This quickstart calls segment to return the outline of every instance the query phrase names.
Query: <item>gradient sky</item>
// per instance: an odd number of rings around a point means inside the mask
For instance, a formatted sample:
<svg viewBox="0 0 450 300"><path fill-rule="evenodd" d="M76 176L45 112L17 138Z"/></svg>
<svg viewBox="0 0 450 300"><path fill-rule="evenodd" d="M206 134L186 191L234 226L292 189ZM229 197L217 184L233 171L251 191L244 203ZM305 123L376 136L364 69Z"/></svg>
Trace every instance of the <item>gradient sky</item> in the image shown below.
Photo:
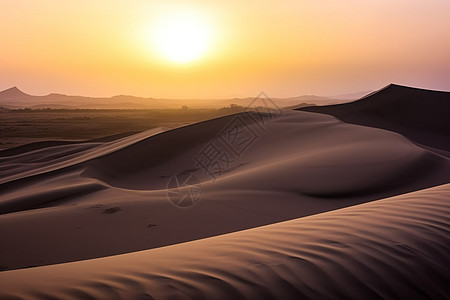
<svg viewBox="0 0 450 300"><path fill-rule="evenodd" d="M378 89L391 82L430 89L450 90L450 0L379 0L373 1L337 0L251 0L247 1L225 0L160 1L150 0L93 0L89 1L61 0L1 0L0 9L0 91L15 85L30 94L42 95L54 92L92 96L108 96L126 94L148 97L181 98L219 98L253 96L264 90L270 97L285 97L305 94L332 95ZM163 59L154 50L155 46L150 36L156 20L174 9L202 13L210 26L214 38L208 53L196 61L186 64L176 64Z"/></svg>

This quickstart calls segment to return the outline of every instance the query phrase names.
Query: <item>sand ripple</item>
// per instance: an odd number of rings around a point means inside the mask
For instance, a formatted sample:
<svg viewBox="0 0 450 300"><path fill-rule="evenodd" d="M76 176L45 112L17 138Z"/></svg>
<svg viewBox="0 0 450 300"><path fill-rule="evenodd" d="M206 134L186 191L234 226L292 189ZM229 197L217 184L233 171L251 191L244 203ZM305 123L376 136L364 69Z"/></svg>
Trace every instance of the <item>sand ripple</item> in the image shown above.
<svg viewBox="0 0 450 300"><path fill-rule="evenodd" d="M29 269L0 272L0 299L325 299L329 298L336 299L447 299L450 292L450 206L450 184L432 188L317 215L211 238L161 248L105 258Z"/></svg>

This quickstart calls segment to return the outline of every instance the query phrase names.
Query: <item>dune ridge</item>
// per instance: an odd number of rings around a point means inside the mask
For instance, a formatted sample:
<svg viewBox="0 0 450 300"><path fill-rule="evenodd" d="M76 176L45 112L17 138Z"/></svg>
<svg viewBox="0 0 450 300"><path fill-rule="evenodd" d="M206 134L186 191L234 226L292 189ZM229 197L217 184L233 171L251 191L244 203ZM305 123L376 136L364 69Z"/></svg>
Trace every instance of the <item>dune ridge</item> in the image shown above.
<svg viewBox="0 0 450 300"><path fill-rule="evenodd" d="M334 116L344 122L385 129L399 133L420 144L431 147L429 149L437 148L439 153L450 157L450 122L448 116L450 109L450 92L428 90L403 86L394 84L390 84L382 89L353 102L331 105L303 107L298 110L327 114Z"/></svg>

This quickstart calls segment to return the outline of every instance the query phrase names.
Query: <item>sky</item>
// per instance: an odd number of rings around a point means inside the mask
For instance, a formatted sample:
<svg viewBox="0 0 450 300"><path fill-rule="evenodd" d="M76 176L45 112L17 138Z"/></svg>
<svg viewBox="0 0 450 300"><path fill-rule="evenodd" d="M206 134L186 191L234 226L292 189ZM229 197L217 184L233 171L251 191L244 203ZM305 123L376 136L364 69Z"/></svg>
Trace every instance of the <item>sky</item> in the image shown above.
<svg viewBox="0 0 450 300"><path fill-rule="evenodd" d="M440 90L450 91L450 0L379 0L373 1L337 0L239 0L189 0L181 1L163 0L92 0L88 1L62 0L0 0L0 90L15 86L30 94L43 95L56 92L74 95L95 96L111 96L120 94L160 98L221 98L257 96L262 90L271 97L287 97L308 94L328 96L379 89L390 83ZM188 62L175 61L169 57L173 51L180 56L194 50L196 58ZM182 31L190 29L190 22L196 24L192 32ZM178 36L172 33L178 29Z"/></svg>

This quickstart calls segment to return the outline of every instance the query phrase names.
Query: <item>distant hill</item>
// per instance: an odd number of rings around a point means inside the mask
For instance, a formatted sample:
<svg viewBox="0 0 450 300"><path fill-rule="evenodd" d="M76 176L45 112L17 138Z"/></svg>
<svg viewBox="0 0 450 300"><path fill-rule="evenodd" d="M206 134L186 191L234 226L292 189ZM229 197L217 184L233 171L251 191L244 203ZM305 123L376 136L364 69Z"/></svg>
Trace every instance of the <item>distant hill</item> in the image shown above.
<svg viewBox="0 0 450 300"><path fill-rule="evenodd" d="M345 122L395 131L420 144L448 151L450 151L450 92L434 91L391 84L356 101L342 104L322 106L316 106L300 108L299 110L314 112L331 115Z"/></svg>
<svg viewBox="0 0 450 300"><path fill-rule="evenodd" d="M306 104L311 105L324 105L341 103L343 102L342 100L326 97L311 95L304 95L300 96L292 97L287 98L279 99L280 101L284 101L286 107L301 106Z"/></svg>
<svg viewBox="0 0 450 300"><path fill-rule="evenodd" d="M246 108L254 99L253 97L226 99L167 99L147 98L124 95L120 95L107 98L96 97L73 96L54 93L43 96L37 96L26 94L16 87L11 88L0 92L0 106L11 109L19 109L23 108L40 109L50 108L55 109L159 109L168 109L180 108L183 106L188 106L188 108L220 108L235 104ZM309 105L330 104L342 102L342 100L338 100L326 97L322 97L311 95L303 95L303 96L284 98L274 98L270 99L280 108L291 107L298 107L306 102Z"/></svg>
<svg viewBox="0 0 450 300"><path fill-rule="evenodd" d="M23 92L16 87L13 87L6 90L0 92L0 106L6 107L10 107L8 106L14 107L14 105L20 105L25 102L29 103L33 103L31 99L34 97Z"/></svg>
<svg viewBox="0 0 450 300"><path fill-rule="evenodd" d="M285 109L289 109L298 110L301 108L312 106L316 106L316 104L302 103L299 104L291 106L285 107Z"/></svg>
<svg viewBox="0 0 450 300"><path fill-rule="evenodd" d="M330 98L336 99L351 100L356 100L361 98L373 92L374 91L362 91L360 92L352 93L336 95L331 96Z"/></svg>
<svg viewBox="0 0 450 300"><path fill-rule="evenodd" d="M0 92L0 97L1 99L10 100L27 98L31 97L31 96L25 93L20 90L15 86L15 87L10 88Z"/></svg>

